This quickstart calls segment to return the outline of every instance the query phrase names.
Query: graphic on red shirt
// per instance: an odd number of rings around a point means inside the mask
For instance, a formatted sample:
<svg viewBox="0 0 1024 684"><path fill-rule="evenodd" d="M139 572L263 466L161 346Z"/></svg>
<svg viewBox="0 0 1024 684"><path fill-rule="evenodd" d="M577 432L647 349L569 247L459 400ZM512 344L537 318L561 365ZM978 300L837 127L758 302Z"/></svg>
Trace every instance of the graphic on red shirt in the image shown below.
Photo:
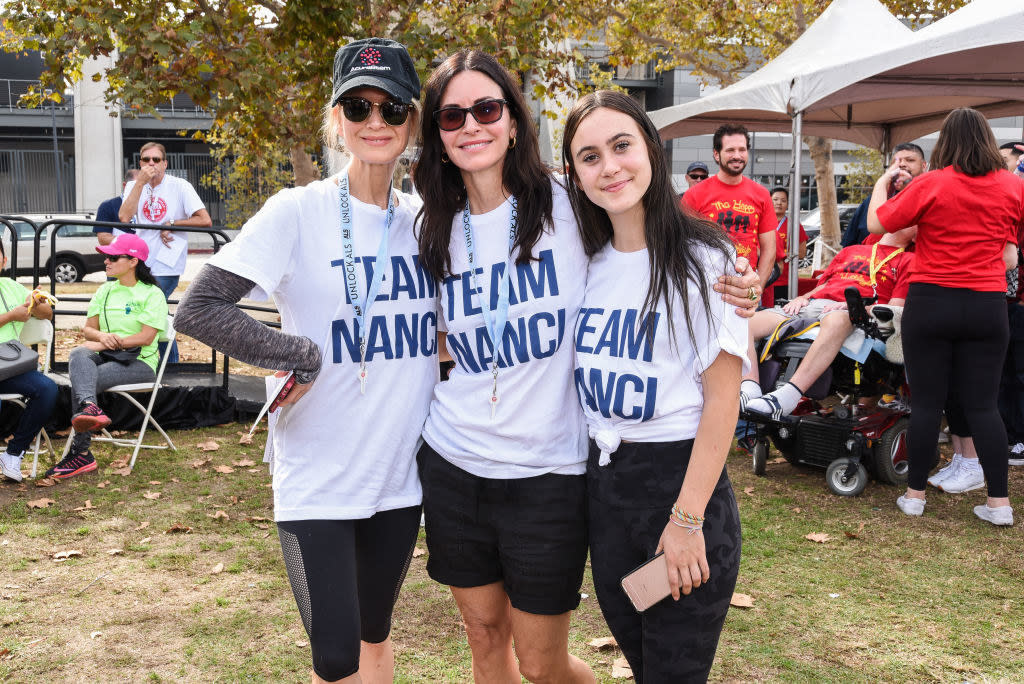
<svg viewBox="0 0 1024 684"><path fill-rule="evenodd" d="M715 176L711 177L688 190L683 195L682 202L698 214L713 221L725 229L736 248L737 255L746 257L756 269L759 250L759 234L774 231L776 226L774 211L768 190L747 178L743 178L739 185L726 185Z"/></svg>
<svg viewBox="0 0 1024 684"><path fill-rule="evenodd" d="M155 224L160 224L167 215L167 204L162 198L151 195L145 201L142 206L141 213L148 223Z"/></svg>
<svg viewBox="0 0 1024 684"><path fill-rule="evenodd" d="M780 263L781 269L781 274L777 282L783 285L787 282L789 270L789 264L784 261L787 254L788 222L788 218L785 218L777 229L776 261ZM798 223L799 233L799 237L798 244L808 242L808 237L802 225Z"/></svg>
<svg viewBox="0 0 1024 684"><path fill-rule="evenodd" d="M845 300L845 288L855 285L863 297L871 297L877 294L879 303L885 303L895 296L905 297L905 287L909 277L910 265L913 255L903 251L897 252L897 247L878 245L875 251L874 246L862 245L853 245L842 250L836 255L819 281L819 285L825 285L822 289L812 295L814 299L827 299L840 302ZM872 286L871 272L875 270L875 287Z"/></svg>

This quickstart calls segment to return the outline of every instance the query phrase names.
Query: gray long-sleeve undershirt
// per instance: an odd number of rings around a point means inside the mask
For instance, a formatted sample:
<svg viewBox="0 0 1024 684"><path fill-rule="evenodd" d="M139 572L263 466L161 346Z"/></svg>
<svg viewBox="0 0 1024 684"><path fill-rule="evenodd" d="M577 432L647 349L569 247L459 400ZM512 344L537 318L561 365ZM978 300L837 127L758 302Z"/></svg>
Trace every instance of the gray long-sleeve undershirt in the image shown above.
<svg viewBox="0 0 1024 684"><path fill-rule="evenodd" d="M312 382L319 374L321 363L321 353L317 345L307 337L288 334L265 325L236 307L237 303L256 286L254 282L223 269L207 264L190 284L175 313L174 326L176 330L230 356L252 365L274 370L294 371L297 382L304 384Z"/></svg>

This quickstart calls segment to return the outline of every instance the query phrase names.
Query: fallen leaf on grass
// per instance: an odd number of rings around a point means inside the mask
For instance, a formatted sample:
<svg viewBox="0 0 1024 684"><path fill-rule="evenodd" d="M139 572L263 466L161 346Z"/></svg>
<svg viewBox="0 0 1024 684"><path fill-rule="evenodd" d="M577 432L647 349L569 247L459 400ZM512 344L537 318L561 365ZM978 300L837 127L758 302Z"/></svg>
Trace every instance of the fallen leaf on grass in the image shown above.
<svg viewBox="0 0 1024 684"><path fill-rule="evenodd" d="M124 458L111 462L110 467L115 468L124 468L129 466L129 458Z"/></svg>
<svg viewBox="0 0 1024 684"><path fill-rule="evenodd" d="M255 465L255 462L249 459L243 459L232 463L235 467L250 467Z"/></svg>
<svg viewBox="0 0 1024 684"><path fill-rule="evenodd" d="M111 556L120 555L124 553L122 549L116 548L112 549L107 550L107 554Z"/></svg>
<svg viewBox="0 0 1024 684"><path fill-rule="evenodd" d="M115 475L118 475L124 477L130 476L132 473L132 469L126 466L125 467L117 468L111 470L110 472Z"/></svg>
<svg viewBox="0 0 1024 684"><path fill-rule="evenodd" d="M224 567L224 563L218 563L211 569L210 574L219 574L223 571Z"/></svg>
<svg viewBox="0 0 1024 684"><path fill-rule="evenodd" d="M95 639L103 635L103 632L99 631L95 631L91 632L90 637L91 639Z"/></svg>
<svg viewBox="0 0 1024 684"><path fill-rule="evenodd" d="M211 439L205 442L202 442L196 445L199 450L206 452L211 451L215 451L219 449L219 445L216 441Z"/></svg>
<svg viewBox="0 0 1024 684"><path fill-rule="evenodd" d="M142 521L138 526L134 528L134 531L140 531L146 528L150 525L150 521Z"/></svg>
<svg viewBox="0 0 1024 684"><path fill-rule="evenodd" d="M269 518L258 516L250 516L246 518L246 521L251 522L270 522Z"/></svg>
<svg viewBox="0 0 1024 684"><path fill-rule="evenodd" d="M599 650L617 647L617 642L614 637L610 636L608 637L596 638L591 640L588 645Z"/></svg>
<svg viewBox="0 0 1024 684"><path fill-rule="evenodd" d="M790 510L795 513L801 513L802 511L803 510L799 507L794 507Z"/></svg>
<svg viewBox="0 0 1024 684"><path fill-rule="evenodd" d="M633 679L633 674L626 658L621 657L613 661L611 675L615 679Z"/></svg>
<svg viewBox="0 0 1024 684"><path fill-rule="evenodd" d="M826 533L810 533L805 535L805 539L818 543L824 543L830 540L830 536Z"/></svg>
<svg viewBox="0 0 1024 684"><path fill-rule="evenodd" d="M419 557L425 555L426 551L423 549L419 547L415 547L413 553L413 557Z"/></svg>
<svg viewBox="0 0 1024 684"><path fill-rule="evenodd" d="M55 503L55 500L47 498L41 498L36 500L28 501L27 505L30 509L35 508L45 508Z"/></svg>
<svg viewBox="0 0 1024 684"><path fill-rule="evenodd" d="M108 480L103 482L96 485L97 487L102 489L107 487L107 486L111 484L111 480Z"/></svg>
<svg viewBox="0 0 1024 684"><path fill-rule="evenodd" d="M20 492L24 492L27 491L27 486L25 483L21 483L16 487L16 491Z"/></svg>
<svg viewBox="0 0 1024 684"><path fill-rule="evenodd" d="M139 543L140 545L144 545L148 544L152 541L152 537L146 537L142 539L141 539Z"/></svg>
<svg viewBox="0 0 1024 684"><path fill-rule="evenodd" d="M218 519L229 520L230 518L226 512L222 510L218 510L212 514L207 514L207 516L214 519Z"/></svg>
<svg viewBox="0 0 1024 684"><path fill-rule="evenodd" d="M162 483L161 481L151 480L148 484L155 486L161 485Z"/></svg>
<svg viewBox="0 0 1024 684"><path fill-rule="evenodd" d="M769 464L778 464L785 463L786 459L783 457L777 457L768 461Z"/></svg>
<svg viewBox="0 0 1024 684"><path fill-rule="evenodd" d="M95 510L96 507L92 505L91 500L86 500L84 505L73 509L75 511L91 510Z"/></svg>
<svg viewBox="0 0 1024 684"><path fill-rule="evenodd" d="M161 492L152 492L148 491L143 494L144 498L151 500L156 500L161 498L162 494Z"/></svg>
<svg viewBox="0 0 1024 684"><path fill-rule="evenodd" d="M741 608L752 608L754 604L754 600L752 596L746 594L735 592L730 601L730 606Z"/></svg>
<svg viewBox="0 0 1024 684"><path fill-rule="evenodd" d="M36 487L51 487L57 484L57 480L49 477L38 478L34 483Z"/></svg>
<svg viewBox="0 0 1024 684"><path fill-rule="evenodd" d="M197 469L202 467L210 463L212 459L206 458L208 459L197 460L192 462L191 465L192 468Z"/></svg>
<svg viewBox="0 0 1024 684"><path fill-rule="evenodd" d="M187 534L192 532L192 528L176 523L173 525L164 532L166 534Z"/></svg>
<svg viewBox="0 0 1024 684"><path fill-rule="evenodd" d="M844 534L849 538L855 539L859 539L862 532L865 526L865 522L862 521L857 528L856 532L851 532L847 530L844 530Z"/></svg>
<svg viewBox="0 0 1024 684"><path fill-rule="evenodd" d="M252 443L253 437L247 433L242 433L239 440L239 444L247 445Z"/></svg>
<svg viewBox="0 0 1024 684"><path fill-rule="evenodd" d="M232 467L224 465L219 465L212 468L217 472L225 474L233 473L235 471Z"/></svg>
<svg viewBox="0 0 1024 684"><path fill-rule="evenodd" d="M52 557L55 562L61 562L67 560L72 557L78 557L83 555L81 550L69 550L67 551L62 551L54 553Z"/></svg>
<svg viewBox="0 0 1024 684"><path fill-rule="evenodd" d="M308 646L308 642L306 641L299 640L294 642L296 647L302 648L306 648Z"/></svg>
<svg viewBox="0 0 1024 684"><path fill-rule="evenodd" d="M754 494L755 489L753 486L749 486L743 489L744 493L750 496Z"/></svg>

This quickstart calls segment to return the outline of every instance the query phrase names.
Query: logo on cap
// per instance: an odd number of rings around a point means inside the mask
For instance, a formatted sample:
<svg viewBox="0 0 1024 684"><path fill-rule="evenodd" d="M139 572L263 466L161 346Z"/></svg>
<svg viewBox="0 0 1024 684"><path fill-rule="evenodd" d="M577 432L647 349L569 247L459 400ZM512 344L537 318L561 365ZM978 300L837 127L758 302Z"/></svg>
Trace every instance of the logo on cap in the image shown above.
<svg viewBox="0 0 1024 684"><path fill-rule="evenodd" d="M361 52L359 59L363 65L372 66L379 64L381 57L380 51L372 47L368 47Z"/></svg>

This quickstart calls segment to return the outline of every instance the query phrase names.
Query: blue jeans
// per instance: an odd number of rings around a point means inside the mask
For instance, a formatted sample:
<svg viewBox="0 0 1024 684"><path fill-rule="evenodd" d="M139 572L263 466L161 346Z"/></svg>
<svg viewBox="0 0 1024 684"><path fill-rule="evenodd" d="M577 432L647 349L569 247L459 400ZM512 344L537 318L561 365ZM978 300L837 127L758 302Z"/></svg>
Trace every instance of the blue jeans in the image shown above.
<svg viewBox="0 0 1024 684"><path fill-rule="evenodd" d="M0 381L0 393L22 394L26 399L26 407L20 418L14 433L7 446L7 452L14 455L19 455L24 452L52 414L59 389L54 382L38 371L30 371L19 375Z"/></svg>
<svg viewBox="0 0 1024 684"><path fill-rule="evenodd" d="M180 276L175 275L173 276L154 276L158 286L165 296L167 301L179 283ZM178 363L179 359L176 341L171 347L169 354L168 363ZM161 358L167 349L167 342L160 342L158 346Z"/></svg>

